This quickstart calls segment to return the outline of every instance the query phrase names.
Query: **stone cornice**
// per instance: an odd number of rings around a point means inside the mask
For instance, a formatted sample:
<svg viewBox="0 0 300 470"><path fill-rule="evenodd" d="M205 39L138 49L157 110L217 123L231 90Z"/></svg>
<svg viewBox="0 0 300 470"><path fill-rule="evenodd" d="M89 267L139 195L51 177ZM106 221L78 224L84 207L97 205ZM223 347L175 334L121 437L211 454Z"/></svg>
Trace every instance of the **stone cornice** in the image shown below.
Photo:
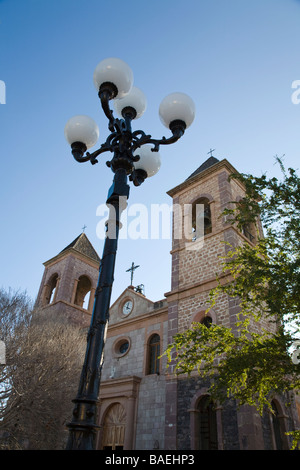
<svg viewBox="0 0 300 470"><path fill-rule="evenodd" d="M100 262L98 262L86 255L73 248L70 248L58 254L54 257L50 259L42 264L46 267L52 266L50 265L57 263L57 261L61 260L65 258L70 255L74 255L76 258L80 259L88 264L93 267L98 268L99 268Z"/></svg>
<svg viewBox="0 0 300 470"><path fill-rule="evenodd" d="M144 327L148 323L153 323L153 321L158 321L160 322L167 321L168 311L168 307L167 305L162 308L154 310L152 312L148 312L144 314L132 318L132 319L128 318L121 320L117 323L111 324L109 325L107 335L110 336L110 334L115 335L120 328L120 332L125 334L125 333L134 329L138 329Z"/></svg>
<svg viewBox="0 0 300 470"><path fill-rule="evenodd" d="M208 279L203 280L198 283L192 283L165 293L166 299L167 297L169 303L183 299L194 295L212 290L213 288L217 287L218 281L216 277L213 277ZM230 274L226 275L221 273L219 276L219 280L224 282L228 282L233 279Z"/></svg>

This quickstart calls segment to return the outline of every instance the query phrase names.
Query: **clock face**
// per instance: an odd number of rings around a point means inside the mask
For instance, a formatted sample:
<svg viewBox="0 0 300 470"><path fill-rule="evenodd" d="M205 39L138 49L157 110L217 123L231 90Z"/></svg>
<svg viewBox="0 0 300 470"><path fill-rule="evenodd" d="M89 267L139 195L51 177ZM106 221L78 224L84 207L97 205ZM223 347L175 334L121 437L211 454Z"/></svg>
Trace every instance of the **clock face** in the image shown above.
<svg viewBox="0 0 300 470"><path fill-rule="evenodd" d="M125 302L123 306L123 314L126 315L130 314L132 310L133 306L133 302L129 300Z"/></svg>

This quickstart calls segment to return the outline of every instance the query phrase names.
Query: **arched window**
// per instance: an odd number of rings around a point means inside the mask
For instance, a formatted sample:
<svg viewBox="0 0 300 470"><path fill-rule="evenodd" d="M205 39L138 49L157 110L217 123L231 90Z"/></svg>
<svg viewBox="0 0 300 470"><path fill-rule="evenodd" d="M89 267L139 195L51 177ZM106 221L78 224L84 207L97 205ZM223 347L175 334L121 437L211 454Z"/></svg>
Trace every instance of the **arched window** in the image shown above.
<svg viewBox="0 0 300 470"><path fill-rule="evenodd" d="M55 299L58 283L58 274L56 273L52 275L45 287L44 302L45 305L52 303Z"/></svg>
<svg viewBox="0 0 300 470"><path fill-rule="evenodd" d="M213 309L209 309L209 311L205 310L196 311L192 316L190 322L190 326L194 323L199 323L203 324L207 327L209 327L213 324L217 324L217 318L216 314Z"/></svg>
<svg viewBox="0 0 300 470"><path fill-rule="evenodd" d="M159 374L160 360L159 362L160 350L160 337L158 334L154 334L150 339L148 343L148 359L147 374L155 374L155 373Z"/></svg>
<svg viewBox="0 0 300 470"><path fill-rule="evenodd" d="M253 243L255 242L255 228L254 224L244 224L242 230L243 234Z"/></svg>
<svg viewBox="0 0 300 470"><path fill-rule="evenodd" d="M251 222L247 223L245 223L242 227L242 232L245 237L253 243L255 243L257 236L256 238L256 233L257 231L255 223ZM239 208L239 210L242 215L246 215L248 210L248 206L246 201L245 198L241 198L238 202Z"/></svg>
<svg viewBox="0 0 300 470"><path fill-rule="evenodd" d="M88 307L89 297L92 285L90 279L86 276L82 275L84 276L80 276L78 282L75 297L74 304L84 308L88 309Z"/></svg>
<svg viewBox="0 0 300 470"><path fill-rule="evenodd" d="M196 428L196 442L197 450L217 450L218 448L217 423L216 412L214 404L210 396L206 395L199 400L197 408L198 414L198 418Z"/></svg>
<svg viewBox="0 0 300 470"><path fill-rule="evenodd" d="M200 323L204 325L208 328L210 328L212 324L212 318L210 316L206 315L205 315L201 321Z"/></svg>
<svg viewBox="0 0 300 470"><path fill-rule="evenodd" d="M207 198L200 198L194 202L192 208L192 225L193 241L200 237L202 235L206 235L212 232L212 222L211 211L209 201Z"/></svg>

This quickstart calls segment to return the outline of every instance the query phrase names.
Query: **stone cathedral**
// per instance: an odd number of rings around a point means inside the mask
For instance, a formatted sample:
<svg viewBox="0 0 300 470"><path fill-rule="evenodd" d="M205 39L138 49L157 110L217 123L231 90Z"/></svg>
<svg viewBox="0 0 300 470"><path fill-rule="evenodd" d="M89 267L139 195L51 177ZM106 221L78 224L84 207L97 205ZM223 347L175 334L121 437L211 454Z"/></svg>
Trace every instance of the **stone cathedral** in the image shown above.
<svg viewBox="0 0 300 470"><path fill-rule="evenodd" d="M209 292L216 284L216 273L220 272L219 257L225 254L226 246L223 241L236 245L242 241L255 243L256 231L250 225L241 233L219 216L229 202L243 197L244 189L240 182L228 179L229 175L237 172L226 159L218 160L211 156L186 180L168 192L176 206L204 204L204 244L200 250L187 249L194 240L173 236L178 229L178 221L174 218L171 256L172 268L171 287L163 299L151 300L146 297L141 289L130 285L111 306L101 384L98 422L100 429L97 441L97 449L152 450L223 450L287 449L289 445L285 432L299 428L299 407L295 404L286 409L280 397L274 395L273 402L274 414L267 413L261 417L252 406L242 406L239 410L233 400L221 405L213 402L207 391L207 385L196 372L189 377L173 375L172 367L166 368L166 357L159 357L172 340L173 335L190 327L192 322L201 322L221 324L233 327L239 307L228 297L219 298L217 304L205 316ZM37 300L41 307L67 315L87 328L90 323L100 259L86 235L82 233L56 256L44 263L45 269ZM265 322L257 327L268 327Z"/></svg>

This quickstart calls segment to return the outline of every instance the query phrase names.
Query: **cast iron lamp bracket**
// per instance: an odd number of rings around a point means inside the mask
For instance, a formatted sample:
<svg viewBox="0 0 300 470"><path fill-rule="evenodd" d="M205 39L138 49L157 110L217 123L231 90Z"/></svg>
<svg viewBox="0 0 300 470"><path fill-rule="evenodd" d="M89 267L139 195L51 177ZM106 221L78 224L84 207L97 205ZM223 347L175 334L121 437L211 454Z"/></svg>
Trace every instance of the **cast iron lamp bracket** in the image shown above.
<svg viewBox="0 0 300 470"><path fill-rule="evenodd" d="M161 139L153 139L151 135L139 130L132 132L131 125L132 120L135 118L136 112L134 108L128 106L122 111L123 119L115 118L108 102L114 97L116 92L113 84L105 83L99 88L99 96L102 108L109 121L108 127L111 132L106 141L100 148L92 153L86 152L87 149L85 144L78 142L72 143L72 153L76 161L81 163L89 161L93 164L99 163L97 157L101 154L109 151L114 154L112 160L105 162L113 171L122 164L126 168L132 182L138 186L147 178L147 172L135 170L133 163L139 161L140 155L133 155L135 150L146 144L152 144L152 152L158 152L160 145L166 145L174 143L183 136L186 126L183 120L175 120L170 123L169 127L172 133L171 137L167 138L163 136Z"/></svg>
<svg viewBox="0 0 300 470"><path fill-rule="evenodd" d="M98 64L94 72L94 82L101 104L104 113L108 120L108 128L110 133L105 142L98 149L91 153L86 151L95 145L99 136L99 130L97 124L90 117L82 115L75 116L68 121L65 127L65 136L71 146L73 155L76 161L81 163L89 161L94 165L98 162L98 158L102 153L109 152L113 153L111 160L107 161L107 165L115 172L120 169L126 170L126 174L135 185L139 185L146 179L156 174L160 167L161 163L159 152L160 146L174 143L183 136L185 129L192 124L195 114L195 105L188 95L178 92L167 95L162 101L159 108L159 115L162 122L171 132L172 136L156 139L141 130L132 131L132 121L139 118L147 108L147 101L143 91L133 85L133 74L129 66L119 59L111 58L102 61ZM113 100L119 118L115 118L109 102Z"/></svg>

